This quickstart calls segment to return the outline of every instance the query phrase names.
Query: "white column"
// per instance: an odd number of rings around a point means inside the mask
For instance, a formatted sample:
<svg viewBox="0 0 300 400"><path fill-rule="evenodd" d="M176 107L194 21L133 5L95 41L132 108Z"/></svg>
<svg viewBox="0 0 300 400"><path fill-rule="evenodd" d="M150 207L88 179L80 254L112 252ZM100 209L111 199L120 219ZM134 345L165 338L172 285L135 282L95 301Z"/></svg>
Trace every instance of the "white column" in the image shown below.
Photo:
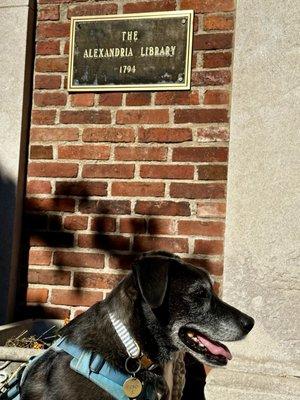
<svg viewBox="0 0 300 400"><path fill-rule="evenodd" d="M300 257L299 241L300 237L299 226L300 187L299 183L300 137L299 99L300 71L299 44L300 0L237 0L237 7L233 80L227 210L225 242L224 300L255 317L256 325L245 341L230 344L234 358L225 369L215 369L207 375L206 400L271 400L299 399L300 393L299 367L300 357L299 351L300 329L299 265Z"/></svg>
<svg viewBox="0 0 300 400"><path fill-rule="evenodd" d="M33 56L32 44L33 40L33 26L34 20L33 1L27 0L0 0L0 86L1 90L0 101L0 124L1 128L0 141L0 267L0 324L11 319L14 305L16 277L17 273L22 213L23 190L25 181L26 167L26 141L30 117L31 81L32 67L31 60Z"/></svg>

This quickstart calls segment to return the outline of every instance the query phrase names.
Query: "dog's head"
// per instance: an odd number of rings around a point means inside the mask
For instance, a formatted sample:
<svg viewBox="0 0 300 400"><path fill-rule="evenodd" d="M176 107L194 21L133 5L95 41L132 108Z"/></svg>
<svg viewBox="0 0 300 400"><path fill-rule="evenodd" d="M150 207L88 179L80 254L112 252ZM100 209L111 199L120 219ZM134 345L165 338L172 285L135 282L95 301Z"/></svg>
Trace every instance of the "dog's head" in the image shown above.
<svg viewBox="0 0 300 400"><path fill-rule="evenodd" d="M220 300L213 291L211 279L206 271L183 262L179 257L165 252L147 253L136 262L133 269L137 284L143 300L152 310L161 324L167 329L172 344L181 350L188 352L201 362L213 365L226 365L232 355L226 346L218 341L235 341L241 339L250 332L254 325L254 319Z"/></svg>

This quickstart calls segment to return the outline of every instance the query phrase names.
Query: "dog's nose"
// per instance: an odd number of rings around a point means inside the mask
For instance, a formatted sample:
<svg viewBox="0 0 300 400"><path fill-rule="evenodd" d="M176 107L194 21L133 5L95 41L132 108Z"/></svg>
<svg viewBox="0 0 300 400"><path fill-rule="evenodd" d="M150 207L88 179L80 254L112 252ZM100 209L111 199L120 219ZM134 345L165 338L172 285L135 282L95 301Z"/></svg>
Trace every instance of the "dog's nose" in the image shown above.
<svg viewBox="0 0 300 400"><path fill-rule="evenodd" d="M243 332L244 330L245 334L247 334L251 331L253 327L255 322L253 318L247 315L243 315L242 319L241 317L241 323L243 328Z"/></svg>

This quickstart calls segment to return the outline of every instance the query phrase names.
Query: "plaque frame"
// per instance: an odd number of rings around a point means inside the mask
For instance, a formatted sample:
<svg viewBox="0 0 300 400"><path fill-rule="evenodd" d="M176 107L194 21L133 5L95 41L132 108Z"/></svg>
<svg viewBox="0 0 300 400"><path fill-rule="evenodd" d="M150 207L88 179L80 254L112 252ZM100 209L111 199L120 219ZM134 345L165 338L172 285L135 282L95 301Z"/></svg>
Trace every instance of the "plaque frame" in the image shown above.
<svg viewBox="0 0 300 400"><path fill-rule="evenodd" d="M194 10L180 10L178 11L155 12L124 14L120 14L93 16L87 16L71 17L70 36L70 44L68 68L67 83L67 90L70 92L100 92L133 91L153 91L184 90L190 90L191 86L191 70L192 58L193 36L193 28ZM187 18L187 29L184 80L183 82L172 82L152 84L125 84L89 85L84 85L76 86L72 85L73 79L74 50L75 34L75 24L80 21L92 21L127 20L161 18L169 19L173 17L181 18Z"/></svg>

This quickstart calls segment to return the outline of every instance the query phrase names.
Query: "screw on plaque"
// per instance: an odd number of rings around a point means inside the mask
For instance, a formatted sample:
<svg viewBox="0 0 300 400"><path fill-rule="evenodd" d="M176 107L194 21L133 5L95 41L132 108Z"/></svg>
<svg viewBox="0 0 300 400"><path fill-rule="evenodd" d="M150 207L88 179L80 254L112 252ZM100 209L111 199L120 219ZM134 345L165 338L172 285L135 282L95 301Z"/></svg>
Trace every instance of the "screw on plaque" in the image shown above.
<svg viewBox="0 0 300 400"><path fill-rule="evenodd" d="M182 25L183 24L185 24L187 20L184 18L181 20Z"/></svg>

